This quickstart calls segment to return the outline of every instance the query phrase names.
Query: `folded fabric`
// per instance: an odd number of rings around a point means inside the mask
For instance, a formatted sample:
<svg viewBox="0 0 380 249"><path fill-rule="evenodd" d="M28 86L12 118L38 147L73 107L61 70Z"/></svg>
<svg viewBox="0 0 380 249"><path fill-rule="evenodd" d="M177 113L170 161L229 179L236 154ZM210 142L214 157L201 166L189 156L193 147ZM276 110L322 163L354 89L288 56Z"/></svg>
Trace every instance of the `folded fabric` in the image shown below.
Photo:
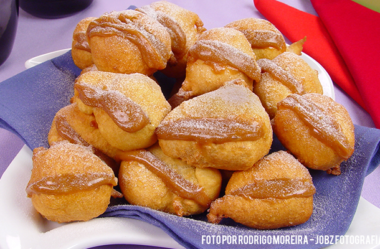
<svg viewBox="0 0 380 249"><path fill-rule="evenodd" d="M208 224L205 214L193 216L186 218L172 215L142 207L129 205L125 202L110 206L101 217L126 217L138 219L160 227L179 243L188 248L218 248L228 244L207 244L204 236L234 236L237 240L241 239L250 241L259 238L255 235L264 235L272 240L265 245L256 245L260 248L294 248L294 244L280 243L293 238L309 239L306 244L300 245L296 248L320 248L326 246L322 244L315 244L313 236L322 235L341 235L345 234L353 218L360 196L364 178L377 167L380 161L380 130L357 126L355 128L356 142L354 155L346 162L341 165L342 174L338 176L328 175L324 172L310 170L317 191L314 200L314 211L309 221L298 226L280 229L263 231L249 228L238 224L229 219L225 219L221 225ZM73 93L73 86L74 80L80 71L73 63L70 52L59 57L29 69L14 77L0 83L0 125L20 136L31 149L40 146L48 147L47 136L55 113L61 108L69 104L69 100ZM170 93L171 85L163 75L157 77L161 82L164 94ZM271 150L276 151L285 149L275 137ZM255 245L249 244L238 246L251 248ZM275 239L280 241L275 243Z"/></svg>
<svg viewBox="0 0 380 249"><path fill-rule="evenodd" d="M379 72L380 60L380 51L379 47L380 41L380 13L359 4L351 0L311 0L312 3L319 16L339 51L347 66L354 80L367 109L373 120L377 128L380 128L380 98L377 96L380 91L380 76Z"/></svg>
<svg viewBox="0 0 380 249"><path fill-rule="evenodd" d="M254 3L259 12L261 13L271 22L292 42L298 41L306 36L307 40L304 46L304 52L312 57L320 63L324 67L331 77L334 82L339 86L362 107L367 110L367 105L369 101L367 95L361 95L358 89L357 82L353 78L350 71L347 67L346 62L342 57L336 45L319 17L299 10L275 0L254 0ZM375 121L374 115L380 116L374 112L370 112L370 114ZM360 51L361 47L352 47ZM367 62L360 61L365 66ZM346 14L351 16L351 11ZM367 100L365 104L363 98ZM346 29L350 29L349 25Z"/></svg>
<svg viewBox="0 0 380 249"><path fill-rule="evenodd" d="M7 80L0 83L0 127L8 130L18 135L24 141L26 145L32 149L41 146L48 147L47 136L51 126L52 121L56 112L63 107L69 104L74 92L73 87L75 78L80 74L80 69L76 67L72 60L70 52L62 56L52 60L43 63L35 67L25 71Z"/></svg>

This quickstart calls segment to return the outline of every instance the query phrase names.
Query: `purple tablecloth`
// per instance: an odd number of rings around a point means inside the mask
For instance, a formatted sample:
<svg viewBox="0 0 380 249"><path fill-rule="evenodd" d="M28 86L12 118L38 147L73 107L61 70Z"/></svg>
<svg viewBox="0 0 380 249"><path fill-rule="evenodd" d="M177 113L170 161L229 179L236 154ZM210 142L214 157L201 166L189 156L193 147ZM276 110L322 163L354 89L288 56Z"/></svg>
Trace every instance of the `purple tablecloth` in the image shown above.
<svg viewBox="0 0 380 249"><path fill-rule="evenodd" d="M98 16L106 12L124 9L133 4L141 6L153 1L141 0L137 2L116 0L112 1L100 0L95 0L92 5L83 11L75 15L66 18L49 20L34 17L21 10L17 34L12 53L8 59L0 68L0 82L5 80L20 73L25 69L24 64L26 60L38 55L54 51L71 47L72 32L75 26L81 19L91 16ZM227 1L199 1L201 0L187 1L173 0L172 2L197 13L203 21L207 29L223 26L228 23L235 20L248 17L253 17L264 18L255 8L251 0ZM12 133L0 128L0 177L24 144L24 142ZM349 112L355 124L368 127L375 127L369 115L362 109L343 92L339 88L335 86L336 101L344 105ZM380 198L378 194L380 191L380 184L378 184L380 177L380 169L379 167L368 176L365 179L362 191L362 196L376 206L380 208ZM281 1L304 11L315 14L315 13L309 1L297 0L286 0Z"/></svg>

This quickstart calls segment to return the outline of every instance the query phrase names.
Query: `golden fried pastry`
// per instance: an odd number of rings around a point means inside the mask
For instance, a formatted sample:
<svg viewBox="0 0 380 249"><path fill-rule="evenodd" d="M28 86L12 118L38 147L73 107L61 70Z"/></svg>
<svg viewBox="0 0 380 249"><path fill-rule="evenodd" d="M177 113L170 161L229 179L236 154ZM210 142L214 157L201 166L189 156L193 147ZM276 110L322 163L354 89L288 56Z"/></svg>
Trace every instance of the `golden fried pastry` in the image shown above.
<svg viewBox="0 0 380 249"><path fill-rule="evenodd" d="M173 57L169 60L168 65L163 71L168 76L176 78L181 78L185 76L187 60L187 55L188 51L198 38L200 34L204 32L205 30L203 23L197 14L191 11L187 10L167 1L158 1L142 7L135 10L146 14L155 19L167 29L171 37L171 42Z"/></svg>
<svg viewBox="0 0 380 249"><path fill-rule="evenodd" d="M245 35L249 42L256 56L257 60L264 58L273 59L280 54L286 51L286 45L284 37L281 33L273 24L268 21L263 19L253 18L246 18L228 23L225 27L229 28L233 28L240 31Z"/></svg>
<svg viewBox="0 0 380 249"><path fill-rule="evenodd" d="M90 22L96 19L95 17L90 17L83 19L79 22L74 30L73 34L72 43L72 50L71 52L73 60L76 66L77 66L81 69L83 69L93 65L93 63L90 46L89 45L87 37L87 29Z"/></svg>
<svg viewBox="0 0 380 249"><path fill-rule="evenodd" d="M273 122L273 129L281 143L303 164L310 168L318 170L323 170L336 175L340 174L340 163L346 160L353 154L355 141L354 132L354 126L350 117L346 109L329 97L320 94L311 93L302 95L294 94L290 95L282 101L278 103L278 110Z"/></svg>
<svg viewBox="0 0 380 249"><path fill-rule="evenodd" d="M120 154L122 161L119 173L120 187L127 201L131 204L148 207L181 216L185 216L202 213L208 208L212 200L215 200L219 195L221 184L221 176L218 170L209 168L201 169L190 166L178 159L171 158L165 155L157 144L146 150L131 151Z"/></svg>
<svg viewBox="0 0 380 249"><path fill-rule="evenodd" d="M30 180L26 189L27 195L31 198L33 205L38 212L49 220L59 222L84 221L89 220L98 216L104 212L110 203L110 198L113 191L113 186L117 186L117 179L112 170L86 147L65 141L55 144L48 149L41 147L34 149L33 154L33 167Z"/></svg>
<svg viewBox="0 0 380 249"><path fill-rule="evenodd" d="M245 18L229 23L225 27L229 28L233 28L242 32L246 37L250 43L253 50L256 56L257 60L265 58L268 59L273 59L282 53L286 52L292 52L300 55L303 49L303 45L306 41L306 37L288 46L286 45L285 40L282 34L273 24L268 21L263 19L253 18Z"/></svg>
<svg viewBox="0 0 380 249"><path fill-rule="evenodd" d="M209 167L227 170L243 170L252 167L254 163L268 153L272 143L272 130L269 118L261 104L259 98L248 89L244 84L243 80L235 80L228 83L224 86L214 91L204 94L183 102L169 113L158 127L156 131L159 141L160 146L165 154L171 157L181 159L190 165L201 168Z"/></svg>
<svg viewBox="0 0 380 249"><path fill-rule="evenodd" d="M91 64L93 65L87 67L83 69L82 68L81 74L91 71L99 71L97 68L95 64Z"/></svg>
<svg viewBox="0 0 380 249"><path fill-rule="evenodd" d="M259 67L256 62L255 56L248 41L242 33L234 29L228 28L216 28L204 32L190 49L188 55L188 62L186 70L186 77L177 95L183 96L187 99L215 90L223 85L227 81L238 79L242 79L250 90L253 88L253 81L259 81L261 76Z"/></svg>
<svg viewBox="0 0 380 249"><path fill-rule="evenodd" d="M141 73L146 75L150 75L157 71L165 68L172 54L171 49L171 38L165 27L152 18L140 12L132 10L126 10L124 11L107 13L92 21L89 25L87 31L88 40L91 48L92 57L95 64L100 71L120 73Z"/></svg>
<svg viewBox="0 0 380 249"><path fill-rule="evenodd" d="M209 222L218 223L224 218L230 218L237 222L249 227L260 229L274 229L278 228L298 225L306 222L312 214L313 210L313 196L315 192L315 188L308 170L291 155L283 151L279 151L271 154L258 161L253 167L245 171L234 172L226 188L225 195L212 203L207 216Z"/></svg>
<svg viewBox="0 0 380 249"><path fill-rule="evenodd" d="M277 110L277 103L284 99L287 95L294 94L316 93L323 94L323 89L318 77L318 71L313 69L299 56L290 52L286 52L281 54L272 60L265 59L261 59L257 61L258 64L261 68L262 73L261 80L255 84L253 90L259 97L264 107L272 119L275 115Z"/></svg>
<svg viewBox="0 0 380 249"><path fill-rule="evenodd" d="M95 71L91 71L81 75L77 78L74 86L75 90L74 102L78 103L79 110L87 114L93 114L97 125L101 134L109 144L115 148L123 151L137 149L146 148L154 144L157 140L155 133L156 128L170 110L171 108L156 82L147 76L140 74L119 74L107 72Z"/></svg>
<svg viewBox="0 0 380 249"><path fill-rule="evenodd" d="M86 114L80 111L77 106L77 102L72 104L64 107L57 112L53 120L51 128L48 135L48 139L49 145L53 145L54 143L66 140L72 143L93 147L93 152L109 165L117 174L119 166L120 165L113 160L120 150L113 147L107 142L100 132L97 125L94 115L90 114Z"/></svg>
<svg viewBox="0 0 380 249"><path fill-rule="evenodd" d="M306 41L307 39L306 35L304 38L291 44L288 47L287 45L287 50L285 51L290 52L297 54L298 55L302 55L303 45Z"/></svg>

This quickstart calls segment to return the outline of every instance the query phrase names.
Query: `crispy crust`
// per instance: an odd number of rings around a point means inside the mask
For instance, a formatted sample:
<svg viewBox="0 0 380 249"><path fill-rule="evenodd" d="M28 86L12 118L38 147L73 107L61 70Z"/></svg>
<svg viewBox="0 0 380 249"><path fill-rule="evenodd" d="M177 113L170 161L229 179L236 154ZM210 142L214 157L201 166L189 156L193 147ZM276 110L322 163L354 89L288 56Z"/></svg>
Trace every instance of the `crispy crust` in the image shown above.
<svg viewBox="0 0 380 249"><path fill-rule="evenodd" d="M171 41L170 36L166 29L162 25L152 18L142 13L132 10L107 13L92 21L89 25L87 32L88 38L91 48L93 60L98 69L102 71L120 73L140 73L150 75L156 71L165 68L167 62L171 56ZM147 48L148 44L151 46L147 55L141 48ZM145 42L145 45L140 42Z"/></svg>
<svg viewBox="0 0 380 249"><path fill-rule="evenodd" d="M85 113L89 114L93 113L101 134L111 146L124 151L149 147L157 141L155 133L155 129L171 109L170 105L166 100L160 88L155 81L144 75L140 74L120 74L97 71L92 71L81 75L76 81L78 84L82 82L101 89L111 89L119 92L140 106L146 114L150 121L144 128L135 132L127 132L120 128L102 108L86 106L78 97L78 92L75 92L74 101L78 103L79 109Z"/></svg>
<svg viewBox="0 0 380 249"><path fill-rule="evenodd" d="M254 141L235 141L220 143L200 143L195 141L175 140L159 138L160 145L165 154L174 158L180 158L189 164L196 167L203 168L209 167L228 170L242 170L250 168L256 162L269 152L272 141L272 130L269 118L262 106L257 96L253 94L250 90L241 85L229 84L212 92L205 94L184 102L167 115L161 125L169 122L186 118L195 119L203 118L226 119L231 119L235 122L256 122L262 126L262 136L258 139ZM228 94L237 95L231 99Z"/></svg>
<svg viewBox="0 0 380 249"><path fill-rule="evenodd" d="M287 73L302 85L303 91L298 94L311 93L316 93L323 94L323 89L318 77L318 72L310 67L300 56L290 52L285 52L278 56L272 60L278 67L279 70L283 70ZM254 93L258 95L264 107L272 119L275 115L277 110L277 103L284 99L289 95L296 92L290 88L275 75L271 72L262 71L262 76L260 81L255 84L253 89Z"/></svg>
<svg viewBox="0 0 380 249"><path fill-rule="evenodd" d="M274 123L273 127L274 131L281 142L290 152L296 156L299 161L309 168L325 171L339 166L345 159L338 155L334 149L334 148L322 141L311 132L312 131L291 108L280 107L274 119ZM352 154L354 150L355 139L354 134L354 127L350 117L346 109L341 105L326 96L318 94L306 94L302 96L324 107L325 112L335 120L336 120L341 128L341 130L352 148L350 152Z"/></svg>
<svg viewBox="0 0 380 249"><path fill-rule="evenodd" d="M215 61L207 61L194 57L190 52L186 70L186 77L178 94L185 96L187 98L200 95L217 89L222 86L227 81L238 79L242 79L246 84L248 88L253 89L253 80L259 80L259 78L252 78L237 68L236 67ZM203 33L195 44L212 41L221 44L225 44L232 48L222 51L222 53L226 53L232 56L235 56L232 51L238 51L254 61L255 59L255 55L252 50L248 41L242 33L234 29L228 28L214 28ZM255 61L254 62L251 68L258 67Z"/></svg>
<svg viewBox="0 0 380 249"><path fill-rule="evenodd" d="M41 148L36 148L33 152L33 167L31 177L27 187L28 196L31 197L33 205L40 214L52 221L60 222L85 221L98 216L104 212L108 206L113 188L117 185L117 181L111 168L96 156L87 148L81 145L74 144L64 141L53 145L49 149ZM99 184L95 183L91 180L98 180ZM48 179L48 183L43 183ZM48 184L48 188L44 185Z"/></svg>
<svg viewBox="0 0 380 249"><path fill-rule="evenodd" d="M203 206L193 200L183 198L174 193L165 183L162 179L150 171L142 164L136 161L123 161L119 172L120 186L124 196L129 203L136 205L144 206L181 216L185 216L202 213L209 207ZM148 149L148 150L165 163L169 167L173 169L183 177L193 183L202 187L211 200L215 199L219 196L219 192L221 187L221 175L219 171L215 169L199 169L188 165L180 160L171 158L164 154L158 145L156 145Z"/></svg>
<svg viewBox="0 0 380 249"><path fill-rule="evenodd" d="M301 180L312 185L312 179L307 169L288 153L283 151L279 151L271 154L258 161L251 169L244 171L234 172L228 183L225 191L226 195L218 199L212 203L209 212L207 216L209 221L213 223L218 223L224 218L231 218L236 222L240 223L249 227L260 229L273 229L301 224L307 221L311 216L313 209L313 196L309 193L304 196L297 196L298 189L289 188L285 191L292 191L286 198L282 197L274 196L274 192L266 193L270 196L257 197L248 195L246 187L252 184L258 184L258 182L265 182L258 188L268 188L267 182L279 179L291 182L293 180ZM237 195L235 191L243 188L243 195ZM287 196L288 192L283 195Z"/></svg>
<svg viewBox="0 0 380 249"><path fill-rule="evenodd" d="M77 66L81 69L84 69L94 64L93 63L91 52L91 49L88 43L87 35L86 34L89 23L95 19L97 18L93 17L89 17L84 19L79 22L74 30L73 34L72 45L72 50L71 52L73 60L76 66Z"/></svg>

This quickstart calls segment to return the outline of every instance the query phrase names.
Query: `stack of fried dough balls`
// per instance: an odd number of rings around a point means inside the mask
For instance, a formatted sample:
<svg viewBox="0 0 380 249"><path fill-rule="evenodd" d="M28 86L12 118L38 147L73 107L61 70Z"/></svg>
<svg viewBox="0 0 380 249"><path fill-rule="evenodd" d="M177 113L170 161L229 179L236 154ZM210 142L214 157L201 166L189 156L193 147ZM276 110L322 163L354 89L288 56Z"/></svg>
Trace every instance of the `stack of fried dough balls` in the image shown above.
<svg viewBox="0 0 380 249"><path fill-rule="evenodd" d="M64 107L56 113L48 137L50 149L39 148L34 151L33 173L27 191L38 211L49 220L61 222L91 219L104 212L111 196L124 198L129 204L142 206L181 216L188 216L208 212L208 221L218 224L226 216L246 226L258 229L273 229L301 224L307 221L312 214L315 189L308 168L325 171L338 176L340 163L352 156L355 140L352 122L345 108L324 95L318 72L310 67L300 55L306 38L287 46L282 35L273 24L265 20L250 18L235 21L222 27L206 30L198 14L165 1L159 1L133 10L116 11L97 17L87 18L79 22L73 33L72 53L73 61L82 71L81 75L76 79L71 104ZM94 191L98 188L107 188L107 193L98 198L100 207L90 204L96 211L84 211L83 207L69 206L72 196ZM157 71L175 79L177 83L167 99L161 89L165 82L156 82ZM106 172L110 180L89 190L76 187L78 183L93 179ZM95 163L86 169L78 152L84 150L86 157L97 157L97 171L92 173ZM57 191L40 192L44 185L42 178L45 173L57 187ZM270 153L274 133L287 150ZM71 172L75 175L60 179L50 172L55 168L64 172ZM50 204L38 200L49 194ZM58 147L74 147L55 154ZM62 160L67 152L73 160ZM68 208L64 210L62 203L68 203ZM62 212L68 213L68 217L62 218ZM55 212L54 205L62 207ZM51 155L47 161L45 154Z"/></svg>

